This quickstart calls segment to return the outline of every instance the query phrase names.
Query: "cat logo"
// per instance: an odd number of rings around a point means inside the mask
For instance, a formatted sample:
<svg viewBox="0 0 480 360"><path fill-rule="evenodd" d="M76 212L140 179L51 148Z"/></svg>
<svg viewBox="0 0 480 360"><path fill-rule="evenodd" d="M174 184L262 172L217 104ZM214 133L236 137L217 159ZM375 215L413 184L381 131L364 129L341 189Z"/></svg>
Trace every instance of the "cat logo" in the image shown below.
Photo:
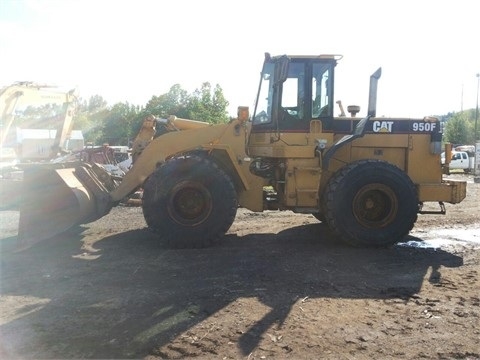
<svg viewBox="0 0 480 360"><path fill-rule="evenodd" d="M379 132L382 133L391 133L392 131L392 129L393 121L374 121L373 124L373 131L377 133Z"/></svg>

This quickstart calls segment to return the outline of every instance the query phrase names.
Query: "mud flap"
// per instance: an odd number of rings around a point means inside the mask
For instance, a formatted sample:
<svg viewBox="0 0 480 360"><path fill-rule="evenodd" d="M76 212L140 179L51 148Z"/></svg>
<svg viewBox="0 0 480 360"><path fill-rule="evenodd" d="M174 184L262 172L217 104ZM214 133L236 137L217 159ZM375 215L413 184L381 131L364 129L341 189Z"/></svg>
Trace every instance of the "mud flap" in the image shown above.
<svg viewBox="0 0 480 360"><path fill-rule="evenodd" d="M96 213L94 196L78 179L74 174L74 168L52 169L38 167L26 169L24 173L23 188L21 199L18 238L18 249L25 249L38 242L64 232L75 225L85 222Z"/></svg>

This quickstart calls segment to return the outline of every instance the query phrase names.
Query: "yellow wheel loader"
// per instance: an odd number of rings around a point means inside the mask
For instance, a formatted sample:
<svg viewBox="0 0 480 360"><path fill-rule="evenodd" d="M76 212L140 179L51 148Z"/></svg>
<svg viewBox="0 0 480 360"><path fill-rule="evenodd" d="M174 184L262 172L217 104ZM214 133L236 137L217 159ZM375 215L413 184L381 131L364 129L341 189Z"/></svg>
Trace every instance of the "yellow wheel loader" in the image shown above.
<svg viewBox="0 0 480 360"><path fill-rule="evenodd" d="M133 166L120 183L114 181L97 166L79 163L74 167L59 169L31 169L25 177L24 201L20 216L19 239L26 245L65 230L73 225L88 222L106 215L112 207L139 188L143 188L143 213L148 226L173 247L202 247L211 245L228 231L235 218L238 206L256 212L267 210L290 210L297 213L308 213L325 222L340 239L354 246L384 247L400 242L413 227L419 213L445 214L445 202L456 204L466 197L466 182L444 180L440 158L442 135L438 119L431 117L413 119L376 117L376 94L381 68L371 76L368 115L362 119L356 118L359 106L347 106L350 116L334 116L334 69L341 56L331 55L309 56L272 56L266 54L261 73L256 104L251 117L248 108L239 107L237 118L226 124L212 125L202 122L172 117L166 120L151 118L147 119L135 142ZM422 205L427 202L439 203L438 210L425 211ZM168 130L154 139L155 127L160 125Z"/></svg>

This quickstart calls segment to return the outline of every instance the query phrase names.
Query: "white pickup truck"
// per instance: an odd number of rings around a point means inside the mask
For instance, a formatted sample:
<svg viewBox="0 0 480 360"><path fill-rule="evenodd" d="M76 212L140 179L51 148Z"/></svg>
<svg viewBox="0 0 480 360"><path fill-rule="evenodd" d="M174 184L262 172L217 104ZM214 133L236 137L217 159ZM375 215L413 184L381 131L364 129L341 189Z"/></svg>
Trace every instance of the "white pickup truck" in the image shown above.
<svg viewBox="0 0 480 360"><path fill-rule="evenodd" d="M449 170L463 169L467 173L474 169L474 158L469 156L467 152L461 151L452 151L452 156L451 160L449 164ZM444 151L441 155L441 161L442 165L445 165L445 155Z"/></svg>

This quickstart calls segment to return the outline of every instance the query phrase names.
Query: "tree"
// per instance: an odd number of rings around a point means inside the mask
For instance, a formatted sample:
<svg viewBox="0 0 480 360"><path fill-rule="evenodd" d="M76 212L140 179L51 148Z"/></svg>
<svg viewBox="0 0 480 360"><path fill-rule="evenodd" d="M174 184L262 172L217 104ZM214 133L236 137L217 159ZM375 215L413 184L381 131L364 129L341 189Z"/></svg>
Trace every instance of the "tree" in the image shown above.
<svg viewBox="0 0 480 360"><path fill-rule="evenodd" d="M86 143L90 143L98 145L104 143L103 136L103 125L105 120L109 114L109 110L110 109L106 108L98 112L92 113L86 113L85 116L87 117L86 126L81 128Z"/></svg>
<svg viewBox="0 0 480 360"><path fill-rule="evenodd" d="M109 112L106 101L99 95L95 95L90 97L88 101L81 98L77 99L77 109L73 121L73 129L82 130L83 135L86 143L98 144L103 142L103 123Z"/></svg>
<svg viewBox="0 0 480 360"><path fill-rule="evenodd" d="M194 120L204 121L215 124L227 122L229 119L227 111L228 103L223 94L222 88L217 84L212 92L211 86L209 82L202 83L201 89L196 89L189 99L188 110L188 117Z"/></svg>
<svg viewBox="0 0 480 360"><path fill-rule="evenodd" d="M66 107L62 104L50 103L49 104L39 105L40 106L31 105L27 106L24 110L16 113L16 120L17 126L24 128L51 129L56 129L65 116Z"/></svg>
<svg viewBox="0 0 480 360"><path fill-rule="evenodd" d="M98 95L93 95L95 96L91 96L88 102L88 107L87 109L89 113L92 113L103 110L107 107L107 103L103 98L102 96Z"/></svg>
<svg viewBox="0 0 480 360"><path fill-rule="evenodd" d="M228 102L224 97L222 88L217 84L213 90L209 82L204 82L200 89L196 89L191 95L178 84L173 85L170 89L168 93L157 96L153 96L147 104L145 108L146 112L166 119L170 114L181 118L185 118L212 123L221 123L229 120L227 112Z"/></svg>
<svg viewBox="0 0 480 360"><path fill-rule="evenodd" d="M474 110L472 109L457 113L453 113L446 119L444 131L444 140L453 144L474 144Z"/></svg>
<svg viewBox="0 0 480 360"><path fill-rule="evenodd" d="M187 91L183 90L179 84L174 84L170 89L168 93L163 94L159 96L153 96L146 105L145 108L146 112L157 116L162 118L166 118L170 115L175 115L178 117L187 117L188 114L187 109L188 100L189 96Z"/></svg>
<svg viewBox="0 0 480 360"><path fill-rule="evenodd" d="M109 143L111 145L128 145L129 143L135 135L132 128L133 122L136 117L139 108L133 105L126 103L118 103L113 106L103 121L102 135L103 142Z"/></svg>

